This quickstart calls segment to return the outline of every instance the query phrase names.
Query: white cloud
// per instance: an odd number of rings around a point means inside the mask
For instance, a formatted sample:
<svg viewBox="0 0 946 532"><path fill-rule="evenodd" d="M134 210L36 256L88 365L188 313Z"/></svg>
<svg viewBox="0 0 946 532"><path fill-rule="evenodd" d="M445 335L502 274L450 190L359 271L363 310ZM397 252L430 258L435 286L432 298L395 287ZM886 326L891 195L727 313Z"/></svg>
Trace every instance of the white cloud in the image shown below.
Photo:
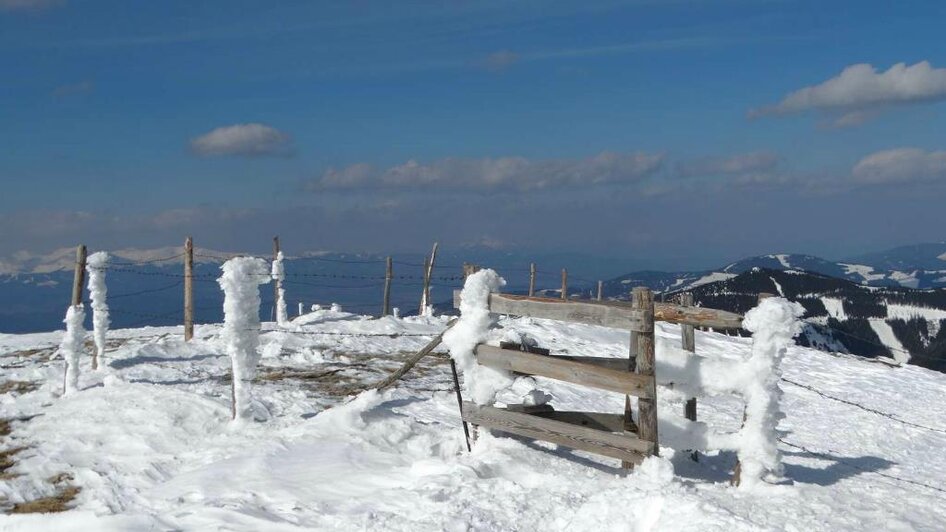
<svg viewBox="0 0 946 532"><path fill-rule="evenodd" d="M220 127L191 140L190 146L194 153L203 156L242 156L251 157L274 156L284 156L292 154L291 140L290 136L272 127L257 123L249 123Z"/></svg>
<svg viewBox="0 0 946 532"><path fill-rule="evenodd" d="M403 164L381 170L369 164L359 163L339 170L330 169L309 185L313 189L391 188L414 188L425 187L435 189L487 190L498 189L531 190L573 188L605 184L625 184L638 182L656 173L664 160L663 154L603 152L595 156L583 159L564 159L534 160L521 157L511 157L472 159L448 158L424 164L411 160Z"/></svg>
<svg viewBox="0 0 946 532"><path fill-rule="evenodd" d="M877 152L869 155L860 160L852 169L852 177L854 181L866 184L889 184L915 182L946 181L946 151L926 151L915 148L896 148Z"/></svg>
<svg viewBox="0 0 946 532"><path fill-rule="evenodd" d="M750 117L777 116L814 111L826 114L830 124L838 128L862 124L884 108L895 105L936 101L946 99L946 68L932 68L929 62L923 61L910 66L899 63L882 72L867 64L856 64L847 67L837 76L817 85L802 88L789 94L777 104L750 111Z"/></svg>

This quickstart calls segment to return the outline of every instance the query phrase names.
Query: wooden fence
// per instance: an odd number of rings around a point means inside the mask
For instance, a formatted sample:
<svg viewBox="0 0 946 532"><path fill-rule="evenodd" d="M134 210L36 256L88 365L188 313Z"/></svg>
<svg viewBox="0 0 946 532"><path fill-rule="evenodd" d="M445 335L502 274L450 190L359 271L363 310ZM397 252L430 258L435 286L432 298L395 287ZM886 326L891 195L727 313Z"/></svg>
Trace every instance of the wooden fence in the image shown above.
<svg viewBox="0 0 946 532"><path fill-rule="evenodd" d="M618 459L626 469L659 452L656 393L654 324L658 321L681 324L685 343L693 334L693 327L741 328L742 316L724 311L669 303L655 302L651 289L639 287L633 290L631 303L608 301L573 301L494 293L488 299L489 310L494 313L549 319L625 329L631 332L629 356L627 360L609 357L549 355L481 344L475 350L477 364L525 375L535 375L625 395L625 413L556 411L548 406L510 405L503 409L464 401L460 415L465 422L520 436L541 440ZM638 415L635 423L631 409L631 397L638 397ZM454 295L454 306L459 308L461 294L458 290ZM692 399L693 420L696 400Z"/></svg>

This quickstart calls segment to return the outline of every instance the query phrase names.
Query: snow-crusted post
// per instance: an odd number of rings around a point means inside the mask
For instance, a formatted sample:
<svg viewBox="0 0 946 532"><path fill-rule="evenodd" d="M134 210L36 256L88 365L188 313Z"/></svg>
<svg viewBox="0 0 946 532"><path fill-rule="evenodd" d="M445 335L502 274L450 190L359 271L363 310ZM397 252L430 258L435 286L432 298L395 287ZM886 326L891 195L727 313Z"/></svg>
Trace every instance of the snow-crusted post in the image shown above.
<svg viewBox="0 0 946 532"><path fill-rule="evenodd" d="M93 316L93 337L95 345L95 350L93 354L91 367L94 371L99 368L100 361L104 361L104 353L106 345L106 337L110 322L107 302L106 269L109 256L106 252L97 252L87 258L88 286Z"/></svg>
<svg viewBox="0 0 946 532"><path fill-rule="evenodd" d="M225 295L224 306L224 325L222 335L232 366L232 419L248 418L250 414L250 381L255 377L256 367L259 359L260 301L259 285L268 283L272 277L265 260L251 257L239 257L228 260L221 268L223 272L218 282Z"/></svg>
<svg viewBox="0 0 946 532"><path fill-rule="evenodd" d="M275 284L274 292L275 294L275 311L277 324L281 327L287 326L289 322L287 307L285 299L285 291L281 285L285 277L285 273L283 261L284 257L282 252L278 251L272 264L271 274ZM278 236L275 244L278 248Z"/></svg>
<svg viewBox="0 0 946 532"><path fill-rule="evenodd" d="M781 377L780 363L787 349L801 329L800 319L805 309L800 305L779 297L761 299L758 306L746 313L743 323L744 328L753 333L752 353L745 363L748 377L742 393L746 401L744 425L736 435L739 441L737 451L739 462L733 480L734 484L749 487L756 485L767 475L779 477L783 474L781 455L777 447L778 439L777 424L784 416L779 406L782 393L778 384Z"/></svg>
<svg viewBox="0 0 946 532"><path fill-rule="evenodd" d="M78 391L79 369L79 362L84 346L84 339L85 333L83 325L85 317L84 306L80 303L68 307L64 321L66 330L60 345L59 352L62 356L66 364L64 376L64 389L63 394L67 395Z"/></svg>
<svg viewBox="0 0 946 532"><path fill-rule="evenodd" d="M460 296L460 318L452 328L444 334L443 342L464 377L463 390L478 405L490 404L498 392L513 383L513 378L510 373L477 364L474 355L476 345L486 340L492 320L489 308L489 294L505 285L505 281L493 270L485 269L469 275Z"/></svg>

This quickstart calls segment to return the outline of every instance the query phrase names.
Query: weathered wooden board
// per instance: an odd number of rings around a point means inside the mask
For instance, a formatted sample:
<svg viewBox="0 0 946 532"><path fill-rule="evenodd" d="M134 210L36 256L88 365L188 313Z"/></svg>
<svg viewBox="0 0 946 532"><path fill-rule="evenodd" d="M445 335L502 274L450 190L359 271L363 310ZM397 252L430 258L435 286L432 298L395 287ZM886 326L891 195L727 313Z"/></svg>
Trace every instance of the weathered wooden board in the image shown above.
<svg viewBox="0 0 946 532"><path fill-rule="evenodd" d="M520 436L541 440L638 464L646 457L646 452L653 447L653 443L641 440L633 433L617 434L540 416L514 412L488 406L482 406L469 402L463 402L462 419L473 424Z"/></svg>
<svg viewBox="0 0 946 532"><path fill-rule="evenodd" d="M625 432L623 414L592 412L566 411L550 410L546 411L532 412L536 416L586 427L597 430L621 434ZM632 424L632 428L631 432L636 432L636 425Z"/></svg>
<svg viewBox="0 0 946 532"><path fill-rule="evenodd" d="M554 358L559 359L585 363L601 367L625 372L629 371L633 371L636 366L633 357L631 360L612 357L578 356L568 355L548 355Z"/></svg>
<svg viewBox="0 0 946 532"><path fill-rule="evenodd" d="M738 329L742 327L742 315L717 309L684 306L668 303L655 302L654 307L654 317L656 321L660 321L702 327L708 327L718 329Z"/></svg>
<svg viewBox="0 0 946 532"><path fill-rule="evenodd" d="M519 351L508 350L486 345L477 345L475 352L478 363L485 366L532 375L537 375L582 385L639 397L653 398L655 393L654 377L640 375L626 370L620 370L558 357L538 355Z"/></svg>
<svg viewBox="0 0 946 532"><path fill-rule="evenodd" d="M575 301L495 293L490 295L489 302L490 311L494 313L558 320L625 329L635 331L651 331L652 322L646 312L634 309L627 305L613 304L609 302ZM460 291L455 291L454 296L454 306L459 309Z"/></svg>
<svg viewBox="0 0 946 532"><path fill-rule="evenodd" d="M534 297L506 294L492 294L490 298L490 310L495 313L564 320L634 330L645 326L640 323L645 316L628 302L577 300L563 301L559 299ZM717 309L697 307L690 307L669 303L655 302L654 319L658 321L719 329L738 329L742 327L742 315ZM460 291L454 291L454 307L459 309Z"/></svg>

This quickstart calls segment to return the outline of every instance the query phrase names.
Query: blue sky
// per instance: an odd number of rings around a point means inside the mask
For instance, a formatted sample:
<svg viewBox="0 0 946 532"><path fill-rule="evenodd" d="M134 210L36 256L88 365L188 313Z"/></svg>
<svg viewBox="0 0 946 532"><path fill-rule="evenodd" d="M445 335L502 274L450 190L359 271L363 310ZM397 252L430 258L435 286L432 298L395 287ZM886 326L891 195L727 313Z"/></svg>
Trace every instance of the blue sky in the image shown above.
<svg viewBox="0 0 946 532"><path fill-rule="evenodd" d="M566 250L651 259L640 263L670 266L705 265L749 254L777 251L808 252L833 257L917 241L944 240L946 161L946 39L941 38L946 9L942 2L833 1L429 2L143 2L80 0L0 0L0 180L1 257L21 249L40 251L81 242L103 248L176 244L188 233L211 247L265 249L269 235L280 233L301 248L383 252L426 249L434 238L455 245L483 242L523 249Z"/></svg>

